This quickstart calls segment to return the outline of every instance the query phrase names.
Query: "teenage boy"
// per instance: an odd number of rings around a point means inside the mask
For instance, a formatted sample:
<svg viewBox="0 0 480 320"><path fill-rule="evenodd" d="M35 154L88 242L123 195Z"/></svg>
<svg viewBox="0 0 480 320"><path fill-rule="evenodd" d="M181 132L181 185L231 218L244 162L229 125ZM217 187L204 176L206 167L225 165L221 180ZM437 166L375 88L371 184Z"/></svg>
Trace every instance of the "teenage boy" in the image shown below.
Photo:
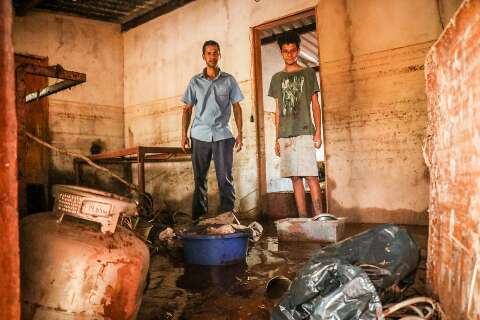
<svg viewBox="0 0 480 320"><path fill-rule="evenodd" d="M315 152L315 148L320 148L322 142L321 137L321 111L317 95L319 87L314 69L301 67L297 61L300 50L300 36L294 32L287 32L278 38L278 43L281 55L284 61L284 69L272 76L268 95L275 98L276 104L275 124L276 128L275 154L280 157L280 177L287 177L292 180L295 199L298 212L300 217L308 217L307 211L303 179L307 180L310 189L315 215L321 214L322 208L322 203ZM313 113L313 124L311 118L310 105Z"/></svg>
<svg viewBox="0 0 480 320"><path fill-rule="evenodd" d="M220 196L220 205L219 212L225 212L234 210L235 196L232 171L234 145L238 153L243 146L242 125L242 111L239 103L244 97L236 81L233 76L220 70L218 64L220 57L220 46L216 41L210 40L205 42L202 48L202 56L206 66L201 73L194 76L190 81L182 99L184 105L182 119L182 125L181 146L183 150L191 145L192 151L192 162L195 186L192 204L192 219L196 220L208 212L207 179L210 163L213 157ZM234 118L237 127L238 135L234 138L229 125L229 121L232 109L233 105ZM195 106L194 119L190 130L191 144L187 135L192 113Z"/></svg>

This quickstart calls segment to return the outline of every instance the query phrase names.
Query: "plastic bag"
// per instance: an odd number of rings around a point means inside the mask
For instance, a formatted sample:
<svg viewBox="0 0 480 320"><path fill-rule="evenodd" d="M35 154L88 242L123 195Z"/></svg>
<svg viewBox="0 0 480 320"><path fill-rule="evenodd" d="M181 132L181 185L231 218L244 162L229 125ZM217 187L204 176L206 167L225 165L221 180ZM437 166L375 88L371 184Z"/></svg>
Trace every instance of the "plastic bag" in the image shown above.
<svg viewBox="0 0 480 320"><path fill-rule="evenodd" d="M327 246L318 251L306 264L292 284L289 291L273 309L272 319L277 320L287 319L292 320L302 319L321 320L358 320L383 319L379 293L393 286L407 285L413 282L415 272L420 260L420 253L418 245L406 230L394 225L381 225L332 245ZM368 276L364 269L377 270Z"/></svg>

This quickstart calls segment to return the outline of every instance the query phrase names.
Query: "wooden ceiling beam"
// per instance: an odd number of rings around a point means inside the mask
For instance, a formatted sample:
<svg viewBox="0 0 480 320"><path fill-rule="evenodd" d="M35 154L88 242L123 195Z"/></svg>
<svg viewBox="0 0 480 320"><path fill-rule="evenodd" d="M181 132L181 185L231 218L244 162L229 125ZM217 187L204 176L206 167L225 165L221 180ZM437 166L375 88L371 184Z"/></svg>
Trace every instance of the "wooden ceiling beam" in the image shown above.
<svg viewBox="0 0 480 320"><path fill-rule="evenodd" d="M27 13L29 11L39 4L45 0L20 0L18 5L15 8L15 14L18 16L25 16Z"/></svg>
<svg viewBox="0 0 480 320"><path fill-rule="evenodd" d="M166 14L187 4L196 0L171 0L164 4L145 13L126 22L122 23L121 27L121 31L124 32L136 27L140 25L156 18L162 15Z"/></svg>
<svg viewBox="0 0 480 320"><path fill-rule="evenodd" d="M261 39L261 44L263 45L271 43L277 41L278 37L285 33L289 31L293 31L299 34L299 35L316 30L316 24L314 23L312 24L303 26L298 28L294 28L281 33L275 34L271 36Z"/></svg>

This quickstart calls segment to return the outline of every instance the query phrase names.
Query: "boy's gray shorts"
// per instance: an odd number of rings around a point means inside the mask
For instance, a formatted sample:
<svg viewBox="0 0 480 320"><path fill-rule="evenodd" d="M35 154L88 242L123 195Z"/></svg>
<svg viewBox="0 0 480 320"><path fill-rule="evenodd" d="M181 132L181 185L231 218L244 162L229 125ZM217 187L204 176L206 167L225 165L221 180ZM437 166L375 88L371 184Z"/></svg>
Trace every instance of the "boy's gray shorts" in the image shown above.
<svg viewBox="0 0 480 320"><path fill-rule="evenodd" d="M284 178L296 176L304 177L309 176L318 176L318 171L314 143L312 135L302 135L297 137L285 138L279 138L280 152L280 176Z"/></svg>

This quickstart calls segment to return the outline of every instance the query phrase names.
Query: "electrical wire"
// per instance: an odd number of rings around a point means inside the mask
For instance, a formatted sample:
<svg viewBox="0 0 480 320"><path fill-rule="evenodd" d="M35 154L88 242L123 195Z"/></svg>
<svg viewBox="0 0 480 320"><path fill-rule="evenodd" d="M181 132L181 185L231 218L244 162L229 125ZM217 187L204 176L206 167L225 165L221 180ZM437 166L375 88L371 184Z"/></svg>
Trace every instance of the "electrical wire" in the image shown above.
<svg viewBox="0 0 480 320"><path fill-rule="evenodd" d="M436 302L432 299L428 297L417 297L408 299L396 304L386 306L383 315L385 318L393 316L403 309L407 308L411 310L417 314L415 315L408 315L400 317L399 320L427 320L431 319L437 309ZM423 312L421 307L413 306L416 304L428 304L423 307Z"/></svg>

